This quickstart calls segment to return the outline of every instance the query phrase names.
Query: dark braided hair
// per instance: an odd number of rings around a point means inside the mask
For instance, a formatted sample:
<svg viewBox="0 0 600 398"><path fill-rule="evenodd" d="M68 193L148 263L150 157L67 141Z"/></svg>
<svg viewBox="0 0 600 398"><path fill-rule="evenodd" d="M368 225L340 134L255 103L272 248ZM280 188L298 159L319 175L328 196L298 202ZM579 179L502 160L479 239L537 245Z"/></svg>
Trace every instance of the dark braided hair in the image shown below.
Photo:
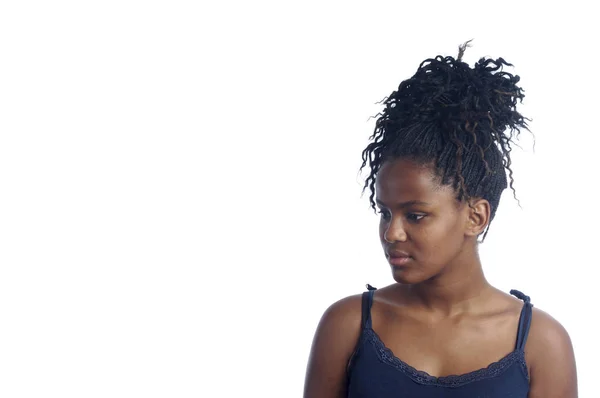
<svg viewBox="0 0 600 398"><path fill-rule="evenodd" d="M513 132L520 133L520 127L529 130L526 119L516 110L517 100L524 100L523 89L517 86L521 77L502 71L502 65L513 66L500 57L496 60L481 58L472 69L461 58L470 41L466 41L459 49L458 58L439 56L423 61L413 77L402 82L396 91L382 101L386 108L378 114L374 134L369 138L373 140L362 153L363 162L359 172L365 167L368 159L371 172L365 182L362 192L369 186L371 191L370 202L372 208L376 211L374 199L376 175L384 162L401 158L411 160L418 164L431 166L442 185L451 185L457 194L456 200L460 202L464 200L472 207L470 199L476 197L486 199L491 205L491 217L483 237L484 241L499 204L502 191L507 188L506 167L511 179L510 185L517 199L513 184L510 155ZM511 135L503 134L509 126Z"/></svg>

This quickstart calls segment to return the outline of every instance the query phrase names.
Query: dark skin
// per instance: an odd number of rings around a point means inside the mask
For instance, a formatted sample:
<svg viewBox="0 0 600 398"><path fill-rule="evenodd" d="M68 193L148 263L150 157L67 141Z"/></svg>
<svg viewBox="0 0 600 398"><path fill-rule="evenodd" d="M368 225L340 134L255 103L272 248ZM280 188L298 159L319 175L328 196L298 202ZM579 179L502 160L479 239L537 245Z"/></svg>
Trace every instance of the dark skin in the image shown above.
<svg viewBox="0 0 600 398"><path fill-rule="evenodd" d="M490 204L486 199L471 198L471 206L457 201L452 187L440 185L430 166L420 166L409 160L400 159L384 163L379 171L376 182L377 201L381 214L379 233L384 251L391 248L407 252L413 258L403 267L390 266L395 283L376 291L371 313L373 328L384 343L396 356L413 367L436 377L469 373L485 367L511 353L515 348L519 318L524 302L488 284L479 258L477 238L490 221ZM304 398L345 398L346 366L360 335L361 311L361 294L340 300L330 306L324 314L316 331L307 368ZM577 398L577 381L575 359L570 337L562 325L548 314L534 306L529 336L525 348L525 357L530 378L529 398ZM401 203L414 200L430 203L400 207Z"/></svg>

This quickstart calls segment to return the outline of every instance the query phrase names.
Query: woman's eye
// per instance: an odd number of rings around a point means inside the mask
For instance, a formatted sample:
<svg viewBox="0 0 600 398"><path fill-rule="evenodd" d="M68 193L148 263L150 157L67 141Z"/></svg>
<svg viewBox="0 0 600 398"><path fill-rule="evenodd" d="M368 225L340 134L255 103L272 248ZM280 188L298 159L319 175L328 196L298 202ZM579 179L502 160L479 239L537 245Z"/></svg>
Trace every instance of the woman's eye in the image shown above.
<svg viewBox="0 0 600 398"><path fill-rule="evenodd" d="M412 222L418 222L426 216L424 215L423 215L411 213L407 215L407 219ZM387 211L383 211L381 210L377 212L382 215L381 217L385 220L387 220L389 218L388 213Z"/></svg>
<svg viewBox="0 0 600 398"><path fill-rule="evenodd" d="M382 215L380 216L384 219L387 219L387 212L385 211L381 211L381 210L377 212L380 214Z"/></svg>
<svg viewBox="0 0 600 398"><path fill-rule="evenodd" d="M418 222L419 221L423 218L425 217L425 215L413 214L409 214L407 217L409 220Z"/></svg>

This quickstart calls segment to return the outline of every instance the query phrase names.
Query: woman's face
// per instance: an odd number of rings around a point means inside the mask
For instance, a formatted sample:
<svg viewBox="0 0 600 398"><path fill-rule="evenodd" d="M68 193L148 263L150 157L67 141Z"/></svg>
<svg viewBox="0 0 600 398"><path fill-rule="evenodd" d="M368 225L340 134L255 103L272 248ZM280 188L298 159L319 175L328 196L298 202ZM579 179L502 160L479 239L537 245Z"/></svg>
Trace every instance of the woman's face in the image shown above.
<svg viewBox="0 0 600 398"><path fill-rule="evenodd" d="M397 265L390 264L394 278L398 283L411 284L422 282L438 275L455 263L460 263L465 257L461 258L465 248L469 225L469 206L456 201L452 187L439 185L436 181L432 169L418 165L410 160L399 159L384 163L378 173L376 180L376 202L381 213L379 232L386 258L390 261L389 253L395 251L404 251L411 257L405 264Z"/></svg>

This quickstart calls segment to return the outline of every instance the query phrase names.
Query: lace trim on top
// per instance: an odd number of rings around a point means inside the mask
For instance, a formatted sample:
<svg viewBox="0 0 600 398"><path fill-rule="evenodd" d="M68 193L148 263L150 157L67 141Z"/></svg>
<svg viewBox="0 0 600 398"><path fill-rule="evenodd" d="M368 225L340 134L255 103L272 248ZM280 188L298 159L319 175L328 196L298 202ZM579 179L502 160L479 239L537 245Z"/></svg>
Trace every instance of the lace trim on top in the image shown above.
<svg viewBox="0 0 600 398"><path fill-rule="evenodd" d="M366 327L364 330L366 337L375 347L378 358L383 362L394 367L402 372L418 383L426 385L434 385L444 387L458 387L473 382L498 376L510 367L514 362L519 362L528 381L529 377L524 356L524 351L520 350L515 350L506 356L484 368L461 375L453 375L438 377L432 376L426 372L415 369L395 356L391 350L387 348L377 334L372 328Z"/></svg>

